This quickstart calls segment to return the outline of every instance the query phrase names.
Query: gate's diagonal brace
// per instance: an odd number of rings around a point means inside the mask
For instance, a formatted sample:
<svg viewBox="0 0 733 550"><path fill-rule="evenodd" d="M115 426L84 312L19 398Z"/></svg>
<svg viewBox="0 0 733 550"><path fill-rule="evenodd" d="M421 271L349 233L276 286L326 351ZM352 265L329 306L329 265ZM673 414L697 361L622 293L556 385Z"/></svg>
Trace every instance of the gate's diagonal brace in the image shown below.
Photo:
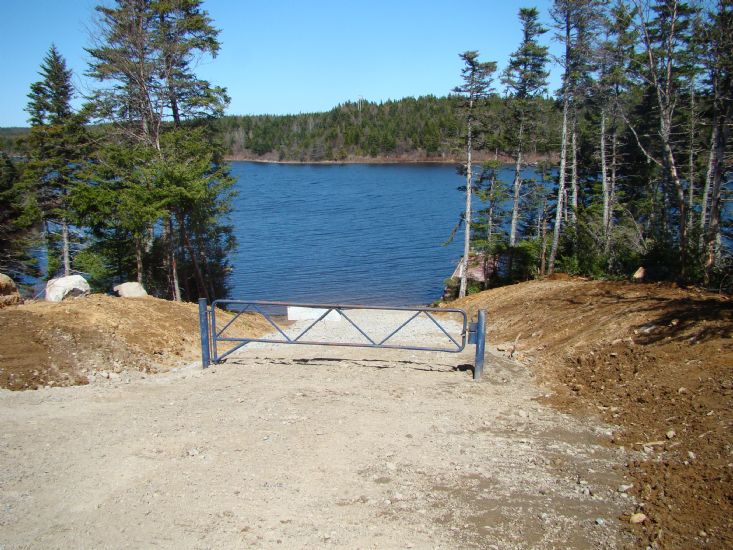
<svg viewBox="0 0 733 550"><path fill-rule="evenodd" d="M381 341L380 340L379 345L383 345L391 338L414 319L420 315L421 311L419 311L414 314L391 333Z"/></svg>
<svg viewBox="0 0 733 550"><path fill-rule="evenodd" d="M335 309L332 308L328 309L296 337L293 340L293 342L297 342L316 325L326 317L330 313Z"/></svg>
<svg viewBox="0 0 733 550"><path fill-rule="evenodd" d="M429 319L450 339L457 348L461 347L455 340L435 318L428 312L424 312Z"/></svg>
<svg viewBox="0 0 733 550"><path fill-rule="evenodd" d="M371 345L376 346L377 344L351 319L345 314L341 308L337 308L338 313L344 318L363 336L369 341Z"/></svg>

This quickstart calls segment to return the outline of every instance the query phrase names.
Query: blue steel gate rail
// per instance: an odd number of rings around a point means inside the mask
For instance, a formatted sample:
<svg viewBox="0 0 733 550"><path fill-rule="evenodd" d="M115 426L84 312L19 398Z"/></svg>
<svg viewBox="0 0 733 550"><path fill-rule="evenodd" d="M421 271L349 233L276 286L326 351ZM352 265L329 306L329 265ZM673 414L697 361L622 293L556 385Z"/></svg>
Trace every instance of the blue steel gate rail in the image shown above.
<svg viewBox="0 0 733 550"><path fill-rule="evenodd" d="M203 368L207 368L211 363L219 363L238 349L252 342L259 342L275 344L291 344L427 351L454 353L462 352L468 344L476 344L476 349L473 379L478 380L483 372L485 343L485 311L479 309L477 323L469 323L467 313L462 309L418 307L387 307L358 305L310 304L264 301L216 300L209 306L206 299L202 297L199 301L199 314ZM389 344L387 342L421 314L427 316L450 341L452 345L445 347L431 347ZM405 311L414 314L384 338L374 339L361 328L348 314L349 310ZM315 341L303 339L309 332L334 311L354 327L365 339L365 343L355 343ZM323 310L322 314L296 336L288 336L268 309L275 307L281 308L290 306ZM274 338L256 338L224 336L225 331L245 312L259 313L270 323L277 333ZM435 313L455 313L462 317L462 328L459 341L455 339L436 318ZM235 312L234 316L220 330L217 326L216 307ZM235 345L220 355L217 344L221 342L229 342Z"/></svg>

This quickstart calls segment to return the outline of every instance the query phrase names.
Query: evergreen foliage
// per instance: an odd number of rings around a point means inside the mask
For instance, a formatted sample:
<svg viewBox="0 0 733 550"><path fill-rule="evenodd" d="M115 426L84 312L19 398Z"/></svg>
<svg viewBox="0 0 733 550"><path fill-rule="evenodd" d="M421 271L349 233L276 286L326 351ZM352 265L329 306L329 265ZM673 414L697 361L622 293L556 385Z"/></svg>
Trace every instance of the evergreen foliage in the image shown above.
<svg viewBox="0 0 733 550"><path fill-rule="evenodd" d="M79 187L72 199L82 218L102 242L96 248L110 268L105 272L115 279L135 278L160 294L177 300L226 295L227 254L233 245L232 233L223 223L231 197L232 180L222 160L222 150L210 123L220 116L228 101L225 91L194 75L193 61L201 55L215 56L219 50L218 33L198 0L118 0L115 5L96 8L101 17L97 43L87 50L92 58L88 75L101 82L87 109L104 127L102 143L86 170L85 184Z"/></svg>
<svg viewBox="0 0 733 550"><path fill-rule="evenodd" d="M22 167L17 166L8 156L0 151L0 272L8 274L12 277L20 280L30 276L37 276L37 262L30 252L32 246L36 244L36 234L34 230L41 215L34 193L22 176Z"/></svg>
<svg viewBox="0 0 733 550"><path fill-rule="evenodd" d="M452 95L445 97L425 96L378 103L363 101L343 103L328 112L278 116L225 116L219 122L227 155L236 158L304 162L362 160L377 159L415 161L425 160L450 161L457 157L457 142L465 133L465 122L458 109L461 99ZM489 113L496 131L485 135L487 149L510 152L511 123L506 101L494 95L487 100ZM550 155L555 152L554 137L548 132L537 136L528 148L531 154L541 156ZM556 126L557 116L552 110L553 102L547 99L538 99L537 125L546 128Z"/></svg>
<svg viewBox="0 0 733 550"><path fill-rule="evenodd" d="M70 243L73 233L70 229L74 214L69 208L68 195L77 183L79 170L86 160L90 146L82 115L72 112L71 101L74 93L71 81L72 75L59 51L52 45L41 66L42 80L32 84L27 109L30 116L31 129L26 144L28 157L23 172L24 181L34 192L44 226L47 246L48 273L54 276L57 265L62 266L64 276L71 273L71 260Z"/></svg>
<svg viewBox="0 0 733 550"><path fill-rule="evenodd" d="M551 10L556 38L563 44L563 82L555 100L546 96L547 39L536 9L524 7L519 13L524 35L501 74L507 97L481 91L467 111L468 87L445 97L428 96L381 102L347 102L327 112L279 116L221 116L228 101L226 91L196 76L194 60L219 53L218 32L198 0L117 0L96 8L101 23L90 49L89 76L100 84L81 114L71 110L71 73L53 45L41 65L40 80L31 86L28 107L31 129L0 129L0 269L23 276L36 273L31 249L38 234L45 234L50 276L62 265L90 274L100 289L125 279L138 278L154 294L179 299L226 294L227 256L235 242L226 221L233 187L223 157L280 161L454 161L467 152L467 137L471 135L471 162L482 163L478 171L464 164L457 170L467 180L461 191L481 199L485 207L465 215L473 250L511 258L488 284L548 274L555 270L597 277L627 277L642 265L650 277L731 288L731 203L733 155L730 133L733 104L733 1L719 0L702 4L675 0L555 0ZM499 180L499 160L514 162L514 183ZM531 159L542 178L524 180L521 169ZM476 52L464 53L465 70L479 64Z"/></svg>
<svg viewBox="0 0 733 550"><path fill-rule="evenodd" d="M556 0L552 11L559 39L566 48L561 61L565 73L555 112L563 116L540 128L554 133L560 156L560 169L554 169L553 182L527 182L529 192L519 202L518 239L514 247L511 236L494 232L491 241L477 232L472 249L509 257L508 268L502 271L503 280L516 280L558 270L595 277L627 277L643 265L649 278L696 282L730 289L732 281L730 219L731 170L730 119L732 109L730 79L733 2L721 0L707 12L700 6L674 0L620 0L607 7L595 0ZM518 67L528 32L504 73L504 81L515 97L524 94ZM477 228L486 228L485 210L477 214ZM554 233L548 257L548 232ZM485 198L487 190L478 188L474 192ZM525 29L530 14L524 13ZM513 142L505 138L504 147Z"/></svg>

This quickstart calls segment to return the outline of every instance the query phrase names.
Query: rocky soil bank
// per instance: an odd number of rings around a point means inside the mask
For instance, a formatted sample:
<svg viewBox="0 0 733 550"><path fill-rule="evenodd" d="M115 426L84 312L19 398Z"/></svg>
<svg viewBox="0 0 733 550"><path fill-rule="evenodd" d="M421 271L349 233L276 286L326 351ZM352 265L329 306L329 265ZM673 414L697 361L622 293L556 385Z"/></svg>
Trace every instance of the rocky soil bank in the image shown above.
<svg viewBox="0 0 733 550"><path fill-rule="evenodd" d="M488 310L488 338L507 354L531 366L545 386L555 391L544 401L561 410L582 416L590 415L618 426L612 445L640 453L623 470L634 480L629 492L638 498L645 521L630 526L642 547L685 548L733 548L733 303L729 297L667 285L618 283L576 280L535 281L492 290L453 304L474 311L480 307Z"/></svg>

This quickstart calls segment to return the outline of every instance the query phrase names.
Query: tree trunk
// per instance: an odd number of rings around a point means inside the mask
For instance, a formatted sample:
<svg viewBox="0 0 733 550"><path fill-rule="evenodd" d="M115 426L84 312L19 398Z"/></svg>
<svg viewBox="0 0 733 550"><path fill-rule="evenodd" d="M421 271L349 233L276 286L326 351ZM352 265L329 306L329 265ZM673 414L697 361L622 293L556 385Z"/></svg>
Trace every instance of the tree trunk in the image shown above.
<svg viewBox="0 0 733 550"><path fill-rule="evenodd" d="M143 237L136 237L135 240L136 267L137 278L137 282L142 285L143 281Z"/></svg>
<svg viewBox="0 0 733 550"><path fill-rule="evenodd" d="M64 273L64 276L67 277L71 275L70 259L69 244L69 233L68 224L66 220L62 219L61 223L62 235L62 257Z"/></svg>
<svg viewBox="0 0 733 550"><path fill-rule="evenodd" d="M600 142L601 176L603 203L603 220L602 218L603 228L604 252L608 253L610 246L609 219L610 221L610 188L609 184L606 154L606 112L604 107L601 111Z"/></svg>
<svg viewBox="0 0 733 550"><path fill-rule="evenodd" d="M182 216L179 213L178 218L179 226L184 244L190 256L194 266L195 273L198 293L199 293L199 297L205 297L210 302L210 295L206 286L205 280L204 280L197 255L190 241Z"/></svg>
<svg viewBox="0 0 733 550"><path fill-rule="evenodd" d="M618 159L617 147L618 141L618 127L614 125L614 130L612 136L612 146L610 188L609 227L608 231L609 235L609 241L613 231L614 221L613 213L616 201L616 197L615 192L616 188Z"/></svg>
<svg viewBox="0 0 733 550"><path fill-rule="evenodd" d="M467 132L467 163L466 186L465 230L464 243L464 250L462 262L462 272L459 291L459 298L466 297L470 246L471 212L472 184L472 124L469 118ZM469 105L470 110L473 106L472 99Z"/></svg>
<svg viewBox="0 0 733 550"><path fill-rule="evenodd" d="M687 207L684 192L676 165L674 156L669 138L669 133L667 133L666 139L663 139L663 146L668 177L671 182L678 206L679 214L678 233L679 231L679 245L678 247L680 255L681 271L680 275L683 281L686 280L687 268Z"/></svg>
<svg viewBox="0 0 733 550"><path fill-rule="evenodd" d="M728 137L727 112L715 117L714 125L717 130L714 134L716 138L714 145L714 160L710 192L710 212L706 235L705 260L705 283L708 285L718 257L720 246L720 234L721 192L724 175L722 158L725 152ZM726 110L730 111L729 104Z"/></svg>
<svg viewBox="0 0 733 550"><path fill-rule="evenodd" d="M516 235L519 212L519 205L522 180L521 176L522 162L522 143L523 137L524 121L520 121L518 144L516 155L515 172L513 186L513 202L510 232L510 247L514 247L516 244Z"/></svg>
<svg viewBox="0 0 733 550"><path fill-rule="evenodd" d="M689 142L688 159L688 193L687 206L688 212L687 229L687 233L690 234L693 228L694 224L693 214L694 210L695 169L695 128L696 124L695 101L695 81L693 77L690 84L690 117L689 134L688 138Z"/></svg>
<svg viewBox="0 0 733 550"><path fill-rule="evenodd" d="M557 198L555 222L553 230L553 237L547 271L551 275L553 274L558 250L562 223L563 201L565 194L565 180L567 149L567 133L569 100L566 95L563 105L563 119L561 137L561 148Z"/></svg>
<svg viewBox="0 0 733 550"><path fill-rule="evenodd" d="M546 260L547 216L547 202L545 198L543 202L541 222L540 241L541 245L540 266L540 276L544 276L546 269Z"/></svg>
<svg viewBox="0 0 733 550"><path fill-rule="evenodd" d="M701 204L701 211L699 223L700 236L699 249L705 249L708 220L710 190L719 159L717 157L717 145L719 130L718 124L714 122L712 130L708 163Z"/></svg>
<svg viewBox="0 0 733 550"><path fill-rule="evenodd" d="M171 278L173 299L178 302L182 301L179 281L178 277L176 249L175 242L175 236L172 215L168 215L168 246L169 262Z"/></svg>
<svg viewBox="0 0 733 550"><path fill-rule="evenodd" d="M570 217L573 228L577 225L578 199L579 192L578 187L578 173L577 150L577 113L575 113L572 122L571 147L571 188L572 192L571 197Z"/></svg>

